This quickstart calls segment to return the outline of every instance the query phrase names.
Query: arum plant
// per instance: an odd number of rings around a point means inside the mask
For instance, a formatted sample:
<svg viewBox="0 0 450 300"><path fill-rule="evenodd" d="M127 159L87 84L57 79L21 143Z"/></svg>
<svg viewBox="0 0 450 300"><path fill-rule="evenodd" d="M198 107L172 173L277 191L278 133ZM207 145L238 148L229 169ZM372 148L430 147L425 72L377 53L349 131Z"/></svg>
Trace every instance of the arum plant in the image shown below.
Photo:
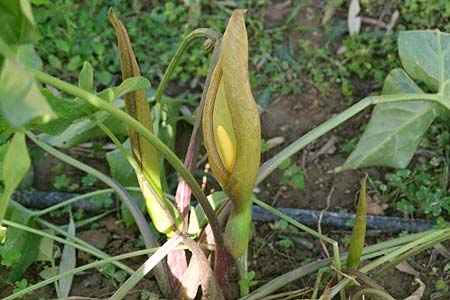
<svg viewBox="0 0 450 300"><path fill-rule="evenodd" d="M204 142L213 174L231 201L231 209L225 230L225 245L234 258L241 257L247 247L250 234L252 194L260 162L261 137L259 116L256 105L251 92L248 71L248 44L244 18L245 10L235 10L230 19L222 40L220 56L212 76L206 99L203 115L203 128Z"/></svg>

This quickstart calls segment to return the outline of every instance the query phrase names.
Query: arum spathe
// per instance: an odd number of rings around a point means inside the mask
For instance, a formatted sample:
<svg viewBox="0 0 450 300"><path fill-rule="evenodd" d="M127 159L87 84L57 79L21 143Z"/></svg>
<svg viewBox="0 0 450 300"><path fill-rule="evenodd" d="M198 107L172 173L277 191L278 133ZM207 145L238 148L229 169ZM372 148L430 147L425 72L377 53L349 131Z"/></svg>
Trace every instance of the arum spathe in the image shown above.
<svg viewBox="0 0 450 300"><path fill-rule="evenodd" d="M248 44L244 18L245 10L234 10L222 39L220 57L212 76L206 99L203 115L203 123L204 143L207 150L212 171L225 192L232 202L232 207L225 231L225 242L228 249L235 258L241 256L247 247L249 236L251 218L252 194L260 162L260 145L261 139L259 114L251 92L248 71Z"/></svg>

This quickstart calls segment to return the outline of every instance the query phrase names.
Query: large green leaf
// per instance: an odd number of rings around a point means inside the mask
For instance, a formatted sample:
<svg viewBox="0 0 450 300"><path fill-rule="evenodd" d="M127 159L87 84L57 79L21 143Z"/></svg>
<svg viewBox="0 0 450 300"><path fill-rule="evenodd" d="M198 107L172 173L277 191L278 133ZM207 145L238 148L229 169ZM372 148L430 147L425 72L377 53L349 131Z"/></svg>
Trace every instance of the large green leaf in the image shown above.
<svg viewBox="0 0 450 300"><path fill-rule="evenodd" d="M0 75L0 113L8 124L14 128L22 128L30 122L35 121L41 123L45 123L56 116L46 101L45 97L41 94L35 81L33 76L23 67L15 63L8 59L5 59L3 65Z"/></svg>
<svg viewBox="0 0 450 300"><path fill-rule="evenodd" d="M25 136L23 132L16 132L13 137L4 155L3 164L3 178L4 188L3 192L0 196L0 224L1 224L8 205L9 199L27 172L31 164L25 140Z"/></svg>
<svg viewBox="0 0 450 300"><path fill-rule="evenodd" d="M407 101L405 102L396 102L376 105L366 130L354 150L343 165L337 171L373 166L382 166L398 168L405 168L411 160L422 137L437 115L437 108L438 104L426 101ZM423 93L422 91L402 69L394 69L388 76L385 81L382 94L419 93Z"/></svg>
<svg viewBox="0 0 450 300"><path fill-rule="evenodd" d="M437 91L445 85L450 78L450 34L444 33L437 30L419 30L415 31L404 31L399 34L398 43L399 54L403 67L413 80L424 82L432 91Z"/></svg>

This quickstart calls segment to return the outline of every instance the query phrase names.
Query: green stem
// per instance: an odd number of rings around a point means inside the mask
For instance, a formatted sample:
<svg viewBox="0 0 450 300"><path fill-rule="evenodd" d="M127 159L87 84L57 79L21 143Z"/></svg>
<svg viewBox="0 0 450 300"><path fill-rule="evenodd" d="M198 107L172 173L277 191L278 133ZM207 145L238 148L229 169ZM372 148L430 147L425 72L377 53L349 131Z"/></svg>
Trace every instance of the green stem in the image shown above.
<svg viewBox="0 0 450 300"><path fill-rule="evenodd" d="M270 175L281 163L299 151L304 147L355 115L371 105L376 104L405 101L422 100L426 100L441 103L439 94L411 94L407 93L405 94L386 95L376 96L368 96L337 115L328 120L304 135L284 149L272 158L261 165L256 182L257 185Z"/></svg>
<svg viewBox="0 0 450 300"><path fill-rule="evenodd" d="M161 99L175 68L179 63L180 59L187 48L191 42L198 38L205 37L210 39L215 42L219 37L220 39L220 34L210 29L206 28L199 28L194 30L185 37L181 43L175 54L170 62L156 91L154 97L156 103L160 103Z"/></svg>
<svg viewBox="0 0 450 300"><path fill-rule="evenodd" d="M39 217L59 209L64 207L75 203L80 201L84 199L90 198L95 196L108 193L112 193L114 191L111 189L102 189L104 190L99 190L78 196L72 198L56 204L45 209L38 211L33 211L32 214L33 216L37 216Z"/></svg>
<svg viewBox="0 0 450 300"><path fill-rule="evenodd" d="M261 165L256 181L256 186L260 183L278 167L282 163L288 158L296 153L304 147L318 138L363 110L368 107L373 103L373 99L371 97L367 97L330 119L326 121L303 136L294 142L277 154L272 158Z"/></svg>
<svg viewBox="0 0 450 300"><path fill-rule="evenodd" d="M372 100L373 100L373 104L378 104L395 102L427 100L440 103L441 96L438 95L440 94L428 94L408 93L405 93L401 94L383 95L375 96L371 96Z"/></svg>
<svg viewBox="0 0 450 300"><path fill-rule="evenodd" d="M221 251L224 249L224 241L218 220L212 208L202 190L190 172L185 168L183 164L173 152L161 141L140 123L126 113L100 98L82 89L61 80L57 78L37 70L31 69L36 78L40 81L51 85L65 92L85 100L92 105L109 113L120 121L124 123L141 135L159 151L183 178L191 188L193 194L199 202L203 209L208 220L217 246L216 251Z"/></svg>

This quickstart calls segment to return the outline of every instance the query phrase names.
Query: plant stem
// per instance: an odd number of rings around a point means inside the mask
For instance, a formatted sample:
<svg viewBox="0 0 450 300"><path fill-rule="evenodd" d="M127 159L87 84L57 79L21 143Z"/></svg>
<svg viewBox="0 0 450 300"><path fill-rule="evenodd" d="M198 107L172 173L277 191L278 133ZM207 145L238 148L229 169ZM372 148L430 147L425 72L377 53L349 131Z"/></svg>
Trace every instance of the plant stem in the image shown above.
<svg viewBox="0 0 450 300"><path fill-rule="evenodd" d="M361 100L347 109L326 121L317 127L313 129L295 141L273 157L261 165L256 181L256 186L260 183L278 167L283 162L307 145L328 132L363 110L373 104L378 104L405 101L411 101L415 100L419 101L427 100L440 103L442 104L441 97L437 94L428 94L407 93L403 94L386 95L376 96L369 96Z"/></svg>
<svg viewBox="0 0 450 300"><path fill-rule="evenodd" d="M84 199L93 197L99 195L108 193L112 193L114 191L111 189L102 189L104 190L99 190L78 196L72 198L56 204L45 209L38 211L29 211L31 212L33 216L37 216L39 217L54 211L61 208L75 203Z"/></svg>
<svg viewBox="0 0 450 300"><path fill-rule="evenodd" d="M304 135L267 161L261 165L256 181L256 186L260 183L278 167L282 163L301 149L321 136L327 133L334 128L368 107L373 103L373 99L370 97L366 97L354 105L328 120Z"/></svg>
<svg viewBox="0 0 450 300"><path fill-rule="evenodd" d="M216 251L221 251L225 250L223 236L217 218L212 208L202 190L190 172L185 168L183 164L173 152L161 141L137 121L126 113L100 98L84 90L57 78L42 72L35 69L31 69L36 78L40 81L51 85L65 92L85 100L92 105L111 114L113 116L133 129L140 134L158 150L184 179L189 185L194 195L202 207L211 227L214 237L216 245ZM220 255L216 255L216 262Z"/></svg>
<svg viewBox="0 0 450 300"><path fill-rule="evenodd" d="M175 68L179 62L181 57L191 42L198 38L203 37L209 38L215 42L222 35L208 28L198 28L189 33L183 40L180 45L175 54L171 60L163 76L159 85L158 86L154 96L156 103L160 103L163 94L166 88Z"/></svg>

